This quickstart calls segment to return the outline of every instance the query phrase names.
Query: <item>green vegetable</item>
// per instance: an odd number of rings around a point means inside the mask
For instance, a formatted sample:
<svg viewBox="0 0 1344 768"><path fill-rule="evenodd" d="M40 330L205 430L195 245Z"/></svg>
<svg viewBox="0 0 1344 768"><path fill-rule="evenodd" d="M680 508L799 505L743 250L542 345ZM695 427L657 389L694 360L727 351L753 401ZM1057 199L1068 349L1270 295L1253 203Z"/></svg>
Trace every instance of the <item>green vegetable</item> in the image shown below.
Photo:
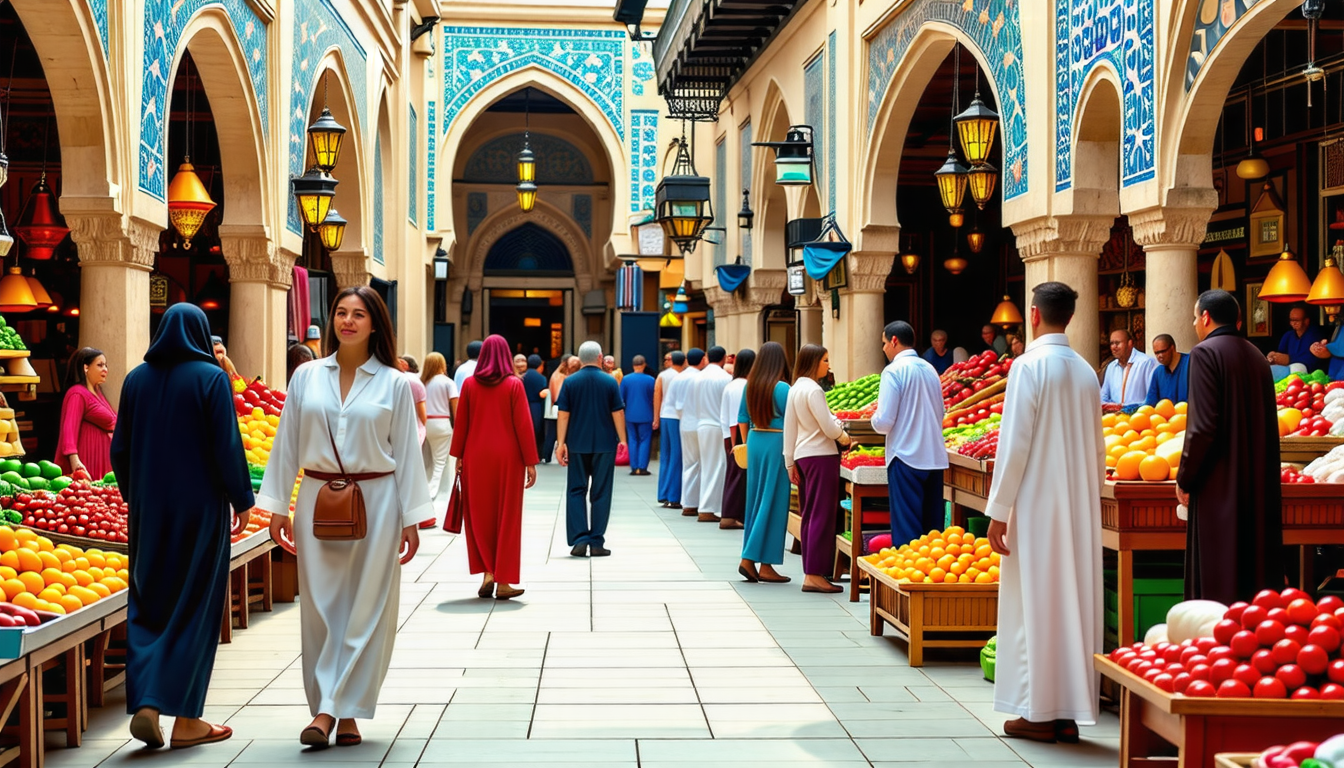
<svg viewBox="0 0 1344 768"><path fill-rule="evenodd" d="M20 471L23 477L27 478L40 477L42 474L41 468L35 463L28 463L23 465L22 469Z"/></svg>
<svg viewBox="0 0 1344 768"><path fill-rule="evenodd" d="M109 472L102 478L101 482L108 484L116 484L117 481L114 472Z"/></svg>
<svg viewBox="0 0 1344 768"><path fill-rule="evenodd" d="M18 524L22 522L23 518L22 514L13 510L4 510L0 515L6 523L14 524Z"/></svg>
<svg viewBox="0 0 1344 768"><path fill-rule="evenodd" d="M63 490L71 484L72 479L68 477L63 476L52 480L49 483L49 490L56 492Z"/></svg>
<svg viewBox="0 0 1344 768"><path fill-rule="evenodd" d="M53 480L61 476L62 472L59 466L47 460L40 460L38 464L40 476L48 480Z"/></svg>
<svg viewBox="0 0 1344 768"><path fill-rule="evenodd" d="M31 490L30 481L29 479L21 477L15 477L13 478L7 478L16 490L22 490L24 491Z"/></svg>
<svg viewBox="0 0 1344 768"><path fill-rule="evenodd" d="M15 471L7 471L0 474L0 480L2 480L13 485L16 485L24 479L22 475Z"/></svg>
<svg viewBox="0 0 1344 768"><path fill-rule="evenodd" d="M40 477L28 478L29 488L32 490L49 490L49 481Z"/></svg>
<svg viewBox="0 0 1344 768"><path fill-rule="evenodd" d="M22 468L22 462L12 459L9 459L0 461L0 473L9 472L20 472Z"/></svg>

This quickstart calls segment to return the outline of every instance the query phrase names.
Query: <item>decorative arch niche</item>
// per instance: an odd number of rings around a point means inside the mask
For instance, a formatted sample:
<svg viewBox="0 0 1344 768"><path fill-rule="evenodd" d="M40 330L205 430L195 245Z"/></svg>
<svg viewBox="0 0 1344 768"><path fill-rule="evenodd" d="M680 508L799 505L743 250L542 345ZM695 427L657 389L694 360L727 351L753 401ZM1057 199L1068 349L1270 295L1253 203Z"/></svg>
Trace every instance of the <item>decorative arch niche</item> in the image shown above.
<svg viewBox="0 0 1344 768"><path fill-rule="evenodd" d="M513 275L524 273L540 276L570 276L574 274L573 262L567 246L550 230L529 222L521 225L502 236L492 245L484 260L483 270L484 276Z"/></svg>

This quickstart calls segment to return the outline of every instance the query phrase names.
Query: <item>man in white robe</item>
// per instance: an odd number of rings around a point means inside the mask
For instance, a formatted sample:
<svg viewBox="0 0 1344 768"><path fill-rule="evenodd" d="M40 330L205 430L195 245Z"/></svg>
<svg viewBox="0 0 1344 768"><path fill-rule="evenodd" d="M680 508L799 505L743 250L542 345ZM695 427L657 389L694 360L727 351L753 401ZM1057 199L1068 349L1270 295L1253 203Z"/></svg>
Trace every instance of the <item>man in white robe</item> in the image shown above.
<svg viewBox="0 0 1344 768"><path fill-rule="evenodd" d="M680 414L679 423L682 458L682 516L698 516L700 503L700 451L698 439L698 426L700 418L697 403L691 395L695 380L701 373L707 362L704 351L694 347L686 354L686 367L673 381L670 392L673 408Z"/></svg>
<svg viewBox="0 0 1344 768"><path fill-rule="evenodd" d="M727 466L727 455L724 446L720 412L724 390L733 378L722 366L727 352L723 347L714 346L706 354L707 364L698 376L690 382L689 399L693 401L697 418L695 428L698 446L699 474L698 522L720 523Z"/></svg>
<svg viewBox="0 0 1344 768"><path fill-rule="evenodd" d="M1097 721L1099 677L1093 669L1093 654L1102 652L1103 616L1100 492L1105 470L1098 380L1091 366L1068 346L1065 329L1074 312L1077 293L1063 283L1047 282L1034 287L1030 318L1034 340L1014 363L1008 382L995 473L985 513L991 518L988 535L992 548L1001 556L995 710L1019 716L1005 724L1006 735L1046 742L1079 740L1077 724Z"/></svg>

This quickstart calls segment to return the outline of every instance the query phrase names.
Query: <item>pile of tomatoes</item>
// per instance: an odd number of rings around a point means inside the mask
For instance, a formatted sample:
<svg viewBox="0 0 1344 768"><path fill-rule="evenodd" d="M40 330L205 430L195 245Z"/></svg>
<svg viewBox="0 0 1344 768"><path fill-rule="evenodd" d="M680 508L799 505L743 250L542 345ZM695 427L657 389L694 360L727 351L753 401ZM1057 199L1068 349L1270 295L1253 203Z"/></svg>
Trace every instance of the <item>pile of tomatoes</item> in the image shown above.
<svg viewBox="0 0 1344 768"><path fill-rule="evenodd" d="M87 479L79 479L58 493L39 491L20 493L0 500L0 505L23 515L23 525L40 530L117 543L127 543L127 505L114 485L95 487Z"/></svg>

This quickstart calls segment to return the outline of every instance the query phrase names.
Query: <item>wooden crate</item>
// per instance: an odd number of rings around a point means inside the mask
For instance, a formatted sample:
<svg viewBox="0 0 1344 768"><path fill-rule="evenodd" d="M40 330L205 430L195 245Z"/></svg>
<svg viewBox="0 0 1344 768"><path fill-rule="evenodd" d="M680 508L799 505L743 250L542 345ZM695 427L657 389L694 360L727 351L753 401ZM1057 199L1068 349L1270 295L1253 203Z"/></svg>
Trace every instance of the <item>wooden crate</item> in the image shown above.
<svg viewBox="0 0 1344 768"><path fill-rule="evenodd" d="M1344 444L1344 437L1284 437L1280 438L1280 460L1286 462L1293 462L1306 463L1324 455L1334 448Z"/></svg>
<svg viewBox="0 0 1344 768"><path fill-rule="evenodd" d="M1174 482L1108 482L1102 485L1101 506L1103 528L1116 531L1151 533L1174 532L1184 533L1187 524L1176 516Z"/></svg>
<svg viewBox="0 0 1344 768"><path fill-rule="evenodd" d="M122 543L96 539L68 534L62 534L22 525L11 525L12 528L28 528L40 536L49 539L56 545L65 544L75 546L84 550L95 549L105 552L123 554L127 554L129 548L127 543Z"/></svg>
<svg viewBox="0 0 1344 768"><path fill-rule="evenodd" d="M1254 760L1258 755L1254 753L1220 753L1215 756L1215 766L1218 768L1250 768Z"/></svg>
<svg viewBox="0 0 1344 768"><path fill-rule="evenodd" d="M966 457L952 451L948 451L949 466L944 473L944 484L956 490L963 491L974 496L987 498L991 487L994 464L994 460L979 460Z"/></svg>
<svg viewBox="0 0 1344 768"><path fill-rule="evenodd" d="M1303 529L1344 528L1344 487L1339 484L1283 484L1281 488L1282 524L1285 531Z"/></svg>
<svg viewBox="0 0 1344 768"><path fill-rule="evenodd" d="M870 633L875 636L883 635L884 625L890 624L909 645L909 662L912 667L922 666L924 648L982 648L996 632L998 600L998 584L919 584L898 582L865 560L859 560L859 569L868 575L870 583Z"/></svg>

